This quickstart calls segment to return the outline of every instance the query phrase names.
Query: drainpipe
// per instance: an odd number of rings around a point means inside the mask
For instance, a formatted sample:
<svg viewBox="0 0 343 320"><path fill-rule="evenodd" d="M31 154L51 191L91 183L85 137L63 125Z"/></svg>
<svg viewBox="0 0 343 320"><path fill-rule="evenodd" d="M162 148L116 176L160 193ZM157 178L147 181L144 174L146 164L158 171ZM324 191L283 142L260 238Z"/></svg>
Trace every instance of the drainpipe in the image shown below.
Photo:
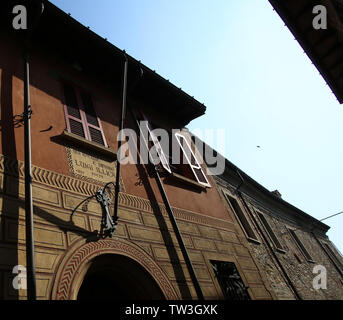
<svg viewBox="0 0 343 320"><path fill-rule="evenodd" d="M170 204L166 193L161 180L158 170L154 164L150 163L153 169L156 180L158 186L164 202L167 211L178 241L181 250L190 275L199 300L205 300L199 283L196 277L195 272L186 247L173 212L172 208ZM148 142L146 141L144 136L141 131L140 125L132 109L130 109L131 115L136 125L138 130L143 138L144 144L148 153L149 151Z"/></svg>
<svg viewBox="0 0 343 320"><path fill-rule="evenodd" d="M302 300L293 283L289 277L285 269L282 264L279 260L273 249L270 244L263 231L260 227L251 211L244 198L239 190L241 187L245 182L244 178L242 176L238 170L236 170L236 172L239 177L241 181L240 185L236 188L235 193L237 193L239 197L248 211L258 229L264 240L264 241L272 254L288 283L295 295L297 300Z"/></svg>
<svg viewBox="0 0 343 320"><path fill-rule="evenodd" d="M128 62L128 58L124 50L124 57L125 61L124 63L123 82L122 103L119 130L121 136L118 141L118 153L121 148L123 135L122 132L124 124L126 113L127 90L127 84ZM117 163L116 174L115 191L114 208L113 221L115 225L117 225L118 215L119 198L120 186L120 171L121 167L120 160L120 156L117 152Z"/></svg>
<svg viewBox="0 0 343 320"><path fill-rule="evenodd" d="M29 56L31 41L34 29L38 24L39 19L44 9L44 5L42 1L39 1L34 9L38 11L33 14L37 14L37 18L32 23L32 27L28 29L24 45L24 52L23 56L24 60L24 110L23 114L24 126L24 142L25 164L25 205L26 249L26 261L27 283L27 300L36 300L36 278L35 271L34 248L34 232L33 211L32 188L31 138L31 132L30 123L32 112L30 100L30 60Z"/></svg>

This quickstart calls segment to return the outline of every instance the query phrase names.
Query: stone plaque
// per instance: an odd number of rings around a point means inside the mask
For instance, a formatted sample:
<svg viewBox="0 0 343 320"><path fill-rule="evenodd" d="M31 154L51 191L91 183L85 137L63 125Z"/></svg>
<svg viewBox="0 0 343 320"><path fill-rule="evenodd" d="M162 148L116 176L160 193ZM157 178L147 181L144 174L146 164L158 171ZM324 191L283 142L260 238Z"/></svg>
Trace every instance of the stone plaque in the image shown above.
<svg viewBox="0 0 343 320"><path fill-rule="evenodd" d="M70 169L71 173L77 177L93 181L100 182L101 184L105 184L109 182L115 182L116 172L116 161L112 161L103 159L93 156L89 153L86 153L80 150L76 150L71 148L66 148L69 160Z"/></svg>

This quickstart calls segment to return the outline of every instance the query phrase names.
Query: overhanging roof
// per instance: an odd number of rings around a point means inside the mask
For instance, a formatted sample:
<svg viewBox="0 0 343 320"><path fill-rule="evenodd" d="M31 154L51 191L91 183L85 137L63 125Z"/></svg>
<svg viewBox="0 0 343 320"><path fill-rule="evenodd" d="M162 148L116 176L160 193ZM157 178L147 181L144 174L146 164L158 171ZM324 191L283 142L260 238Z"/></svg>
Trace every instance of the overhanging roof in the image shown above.
<svg viewBox="0 0 343 320"><path fill-rule="evenodd" d="M72 65L75 61L85 70L107 85L114 80L119 88L122 82L124 52L129 60L128 88L136 81L142 68L144 74L142 80L138 84L134 93L141 103L155 109L157 113L161 113L180 126L184 126L194 119L204 114L207 109L204 105L145 65L106 40L48 1L44 1L45 8L38 25L33 34L34 43L45 48L47 52L61 56ZM12 12L13 6L21 3L26 4L30 15L30 5L39 0L23 0L19 1L9 0L0 0L1 28L5 27L8 32L18 39L26 32L12 29L12 20L14 16Z"/></svg>
<svg viewBox="0 0 343 320"><path fill-rule="evenodd" d="M305 52L312 61L333 92L340 103L343 103L343 26L342 22L343 14L343 0L270 0L269 1L290 30ZM313 12L313 8L317 5L323 5L327 10L327 29L322 29L316 30L313 26L313 21L316 15Z"/></svg>

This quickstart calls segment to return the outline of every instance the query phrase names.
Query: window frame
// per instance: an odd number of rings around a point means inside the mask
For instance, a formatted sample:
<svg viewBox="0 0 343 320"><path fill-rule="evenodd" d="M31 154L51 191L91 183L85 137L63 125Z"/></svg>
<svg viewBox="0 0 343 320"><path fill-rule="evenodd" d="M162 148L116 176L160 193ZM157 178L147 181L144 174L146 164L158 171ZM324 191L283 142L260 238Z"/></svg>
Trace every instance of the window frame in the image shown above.
<svg viewBox="0 0 343 320"><path fill-rule="evenodd" d="M294 228L287 227L287 229L292 238L296 244L299 250L302 254L306 261L310 263L315 263L315 261L313 259L313 258L308 251L298 236L295 232L298 229L292 229Z"/></svg>
<svg viewBox="0 0 343 320"><path fill-rule="evenodd" d="M231 261L227 261L220 259L209 259L209 264L211 267L212 272L220 288L223 297L225 301L241 300L245 300L247 301L252 300L251 294L249 292L249 286L247 286L241 273L238 267L237 262ZM215 264L229 264L234 270L239 279L235 278L238 283L239 281L241 285L244 286L244 299L240 299L243 297L236 291L236 296L238 299L230 299L230 297L232 298L232 295L227 295L225 288L225 283L221 280L226 276L230 277L229 276L224 274L219 274L217 270L215 270ZM233 280L229 280L231 285L232 284ZM234 290L234 285L230 287Z"/></svg>
<svg viewBox="0 0 343 320"><path fill-rule="evenodd" d="M247 216L245 211L241 206L239 202L236 197L233 196L227 192L223 190L222 191L222 192L227 203L234 214L247 240L256 244L261 244L261 242L257 235L257 233L254 229L253 225L249 218ZM237 203L238 208L240 211L244 220L250 230L247 231L239 215L240 214L237 214L235 209L231 203L230 198Z"/></svg>
<svg viewBox="0 0 343 320"><path fill-rule="evenodd" d="M270 224L263 213L257 210L254 210L265 231L272 243L274 247L277 251L281 253L285 253L286 252L284 248L279 240Z"/></svg>
<svg viewBox="0 0 343 320"><path fill-rule="evenodd" d="M324 242L326 241L321 241L323 248L325 252L329 257L333 263L336 267L336 268L340 270L341 276L343 273L343 264L337 256L337 255L329 244L330 243ZM339 255L339 252L338 253Z"/></svg>
<svg viewBox="0 0 343 320"><path fill-rule="evenodd" d="M146 123L146 126L148 131L156 150L162 166L167 172L171 174L172 172L168 159L159 141L153 132L153 130L149 121L143 112L142 113L143 119Z"/></svg>
<svg viewBox="0 0 343 320"><path fill-rule="evenodd" d="M175 132L174 135L182 151L182 153L186 159L187 163L187 165L191 168L193 175L193 176L198 183L206 187L210 188L212 186L211 185L208 180L206 175L203 170L197 158L185 136L178 132ZM190 151L196 163L197 164L192 164L190 158L189 160L188 155L178 137L181 137L186 143L187 147ZM206 182L200 181L194 169L194 168L200 170Z"/></svg>
<svg viewBox="0 0 343 320"><path fill-rule="evenodd" d="M214 271L211 263L210 260L219 260L225 262L233 262L235 265L242 279L244 284L247 288L249 295L251 299L255 299L256 298L254 294L254 293L249 286L249 283L245 273L240 264L238 260L236 255L219 255L218 257L218 253L212 252L203 252L203 255L207 269L210 273L211 278L212 278L215 289L220 298L221 299L225 298L224 297L221 286L220 285Z"/></svg>
<svg viewBox="0 0 343 320"><path fill-rule="evenodd" d="M84 135L83 137L79 135L79 137L98 144L103 146L107 148L109 147L107 143L106 139L100 119L97 114L94 99L91 93L87 90L75 84L65 80L60 80L61 84L62 100L67 132L73 134L77 134L71 131L71 128L69 119L73 119L72 120L82 124L82 127ZM80 114L80 119L68 113L68 107L64 87L65 86L70 86L74 91L77 107ZM88 122L87 118L87 114L86 110L82 101L82 94L89 95L92 103L95 116L99 126L96 126ZM89 127L94 129L100 131L102 139L104 144L92 140L90 133ZM88 113L89 116L94 116Z"/></svg>
<svg viewBox="0 0 343 320"><path fill-rule="evenodd" d="M157 152L161 165L169 175L171 177L175 177L182 180L188 184L202 188L211 188L211 184L210 184L208 179L195 154L185 136L178 132L172 131L170 135L169 146L173 145L173 139L175 139L178 147L181 149L180 156L184 155L184 160L185 158L187 163L182 163L178 164L187 166L190 170L190 177L187 176L175 169L176 165L169 160L174 158L170 155L170 149L168 154L162 147L159 141L153 132L154 128L149 120L142 110L138 109L135 114L138 114L139 118L146 122L146 126L150 137L148 143L151 142L154 146ZM182 138L185 142L194 160L195 164L192 163L178 137L178 136ZM203 177L206 182L200 181L195 171L195 169L200 171ZM173 146L171 150L173 150Z"/></svg>

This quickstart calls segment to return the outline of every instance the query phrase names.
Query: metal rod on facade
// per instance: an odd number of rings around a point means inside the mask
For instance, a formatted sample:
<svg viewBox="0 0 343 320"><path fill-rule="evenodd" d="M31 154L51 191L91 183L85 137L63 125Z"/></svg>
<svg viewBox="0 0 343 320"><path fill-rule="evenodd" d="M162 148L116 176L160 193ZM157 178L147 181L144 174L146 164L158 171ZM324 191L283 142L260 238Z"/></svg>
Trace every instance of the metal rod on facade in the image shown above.
<svg viewBox="0 0 343 320"><path fill-rule="evenodd" d="M339 212L330 216L327 217L320 220L318 221L323 221L327 219L331 218L338 215L343 214L343 211Z"/></svg>
<svg viewBox="0 0 343 320"><path fill-rule="evenodd" d="M31 149L31 116L32 114L30 98L30 59L29 54L32 36L35 28L37 27L40 17L44 10L44 4L45 0L35 0L30 3L29 14L30 12L30 24L26 36L24 46L24 108L23 116L24 124L24 133L25 179L25 220L26 242L26 259L27 293L27 300L36 300L36 278L35 267L34 244L34 227L33 210L32 187L32 172Z"/></svg>
<svg viewBox="0 0 343 320"><path fill-rule="evenodd" d="M30 69L28 52L26 51L24 55L24 115L24 133L25 165L25 209L26 225L25 223L26 231L26 269L27 275L27 300L36 300L36 280L35 271L34 248L34 235L33 212L32 189L31 154L31 136L30 121L31 115L30 94L29 85L30 87L29 67Z"/></svg>
<svg viewBox="0 0 343 320"><path fill-rule="evenodd" d="M162 183L159 174L157 170L155 168L155 172L156 180L158 184L163 199L170 219L174 228L175 232L177 238L187 266L190 275L194 286L198 296L199 301L200 300L204 300L203 294L199 283L196 277L195 273L194 268L188 254L184 241L180 232L173 212L166 194Z"/></svg>
<svg viewBox="0 0 343 320"><path fill-rule="evenodd" d="M154 169L154 174L165 205L167 211L175 232L177 239L190 275L195 289L199 300L205 300L199 283L196 277L195 272L186 247L173 212L173 211L164 188L158 171L155 165L151 163L151 165ZM138 121L133 111L130 108L131 114L138 129L143 139L147 152L149 152L148 144L145 139L144 134L142 134L140 126Z"/></svg>
<svg viewBox="0 0 343 320"><path fill-rule="evenodd" d="M118 208L119 203L120 181L120 158L119 160L120 155L119 152L121 147L122 141L122 136L118 140L117 162L116 173L115 191L114 208L113 221L116 225L118 218ZM125 53L124 52L125 62L124 64L123 83L122 104L119 131L121 135L123 129L126 112L127 90L127 83L128 63L128 59Z"/></svg>

